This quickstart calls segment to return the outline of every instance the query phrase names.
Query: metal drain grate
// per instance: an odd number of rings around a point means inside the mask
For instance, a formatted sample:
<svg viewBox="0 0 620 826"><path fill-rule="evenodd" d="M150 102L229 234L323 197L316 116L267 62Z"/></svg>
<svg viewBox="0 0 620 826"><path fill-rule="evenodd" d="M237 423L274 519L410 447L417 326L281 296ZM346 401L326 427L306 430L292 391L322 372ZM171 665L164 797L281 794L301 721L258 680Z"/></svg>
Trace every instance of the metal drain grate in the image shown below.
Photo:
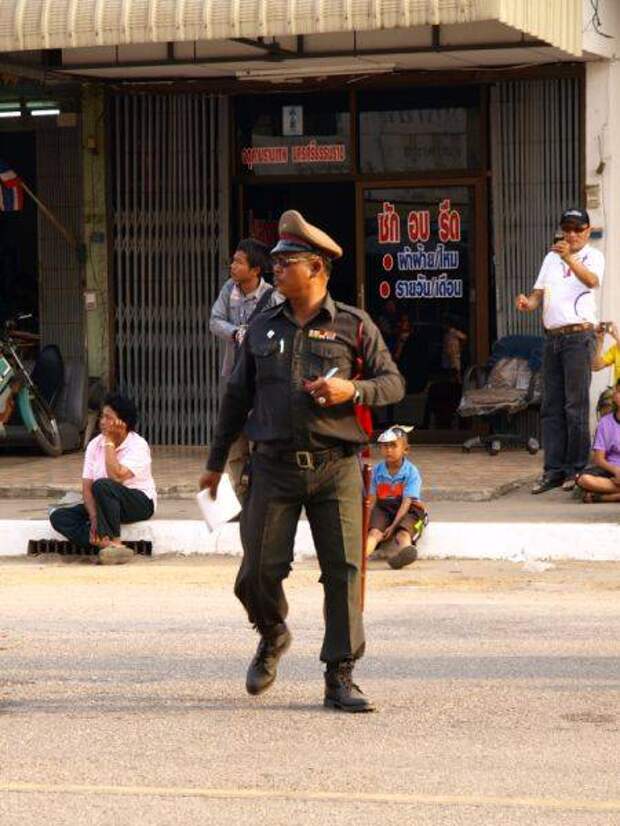
<svg viewBox="0 0 620 826"><path fill-rule="evenodd" d="M27 554L32 555L51 553L63 555L86 556L95 555L91 549L79 546L74 543L64 540L44 539L42 540L29 540ZM123 544L132 549L137 554L148 556L152 556L152 542L144 540L136 541L124 541Z"/></svg>

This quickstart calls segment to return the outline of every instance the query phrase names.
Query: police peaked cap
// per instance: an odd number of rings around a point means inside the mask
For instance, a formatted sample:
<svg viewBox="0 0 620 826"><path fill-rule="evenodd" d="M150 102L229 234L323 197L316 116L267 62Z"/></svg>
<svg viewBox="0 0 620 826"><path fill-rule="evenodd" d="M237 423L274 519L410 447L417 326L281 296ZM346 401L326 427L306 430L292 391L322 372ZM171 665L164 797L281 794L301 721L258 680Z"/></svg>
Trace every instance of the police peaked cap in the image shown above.
<svg viewBox="0 0 620 826"><path fill-rule="evenodd" d="M275 255L282 253L297 252L314 253L330 259L342 258L343 250L332 238L320 229L308 223L297 210L287 210L280 217L278 228L279 240L276 246L270 252Z"/></svg>

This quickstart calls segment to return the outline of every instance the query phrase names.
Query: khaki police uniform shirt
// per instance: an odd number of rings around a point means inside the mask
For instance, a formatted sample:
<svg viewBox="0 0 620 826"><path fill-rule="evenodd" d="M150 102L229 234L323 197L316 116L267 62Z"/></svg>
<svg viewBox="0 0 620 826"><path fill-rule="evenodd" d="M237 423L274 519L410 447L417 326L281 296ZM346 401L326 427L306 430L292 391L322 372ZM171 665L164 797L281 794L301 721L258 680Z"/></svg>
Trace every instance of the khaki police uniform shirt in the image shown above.
<svg viewBox="0 0 620 826"><path fill-rule="evenodd" d="M355 376L357 355L363 358L363 377L355 382L362 404L378 406L396 403L403 398L405 385L379 331L368 315L357 308L335 302L328 293L321 309L304 327L298 326L288 302L263 312L250 323L236 366L227 384L207 465L209 470L222 471L230 446L243 428L251 441L271 444L285 451L319 450L343 444L363 445L368 439L355 418L353 402L321 408L304 388L304 381L323 376L333 367L338 367L337 378L351 379ZM362 326L361 342L358 348L360 322Z"/></svg>

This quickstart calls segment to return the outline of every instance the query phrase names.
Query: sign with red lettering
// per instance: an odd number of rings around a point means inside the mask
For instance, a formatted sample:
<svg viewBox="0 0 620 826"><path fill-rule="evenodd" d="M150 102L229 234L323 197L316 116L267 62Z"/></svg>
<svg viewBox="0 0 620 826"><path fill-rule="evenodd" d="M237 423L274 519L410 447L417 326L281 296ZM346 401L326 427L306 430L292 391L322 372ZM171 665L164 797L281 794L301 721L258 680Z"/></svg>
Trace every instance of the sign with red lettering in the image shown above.
<svg viewBox="0 0 620 826"><path fill-rule="evenodd" d="M345 143L320 143L315 139L310 139L305 142L288 145L256 146L242 148L240 156L242 166L251 171L261 172L261 167L278 167L268 170L273 174L282 174L302 171L299 167L322 167L327 164L326 171L338 171L330 167L347 165L347 151Z"/></svg>
<svg viewBox="0 0 620 826"><path fill-rule="evenodd" d="M241 154L241 161L243 165L250 169L257 165L265 165L288 164L289 160L288 147L280 146L272 146L270 147L247 147L242 149Z"/></svg>
<svg viewBox="0 0 620 826"><path fill-rule="evenodd" d="M366 309L377 324L387 347L404 379L409 402L396 416L410 416L423 429L450 429L455 427L457 406L461 395L460 383L473 355L475 343L471 322L474 305L475 272L473 268L474 188L469 186L434 181L424 185L365 186L363 194L365 243L365 291Z"/></svg>
<svg viewBox="0 0 620 826"><path fill-rule="evenodd" d="M380 201L380 208L376 215L376 241L380 247L390 247L390 252L381 250L381 266L383 279L388 273L395 279L392 283L385 280L377 280L380 297L391 294L398 299L461 299L465 298L460 245L462 239L460 210L453 207L451 198L444 198L438 202L434 209L407 209L388 200ZM433 243L433 233L437 239ZM409 243L400 244L406 239Z"/></svg>

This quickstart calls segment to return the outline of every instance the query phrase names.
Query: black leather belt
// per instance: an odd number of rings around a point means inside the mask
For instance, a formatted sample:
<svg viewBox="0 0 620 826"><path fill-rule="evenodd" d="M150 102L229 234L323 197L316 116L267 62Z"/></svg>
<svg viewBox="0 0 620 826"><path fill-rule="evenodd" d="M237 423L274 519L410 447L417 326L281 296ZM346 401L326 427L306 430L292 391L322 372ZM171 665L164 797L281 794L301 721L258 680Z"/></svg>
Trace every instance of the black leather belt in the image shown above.
<svg viewBox="0 0 620 826"><path fill-rule="evenodd" d="M357 450L355 446L340 446L318 451L282 451L273 447L266 443L257 443L254 450L258 453L288 464L293 464L302 469L308 469L313 470L329 461L335 461L354 454Z"/></svg>
<svg viewBox="0 0 620 826"><path fill-rule="evenodd" d="M553 337L561 335L573 334L577 333L590 331L594 329L594 325L590 323L574 323L576 324L565 325L560 327L547 329L545 331L546 335Z"/></svg>

